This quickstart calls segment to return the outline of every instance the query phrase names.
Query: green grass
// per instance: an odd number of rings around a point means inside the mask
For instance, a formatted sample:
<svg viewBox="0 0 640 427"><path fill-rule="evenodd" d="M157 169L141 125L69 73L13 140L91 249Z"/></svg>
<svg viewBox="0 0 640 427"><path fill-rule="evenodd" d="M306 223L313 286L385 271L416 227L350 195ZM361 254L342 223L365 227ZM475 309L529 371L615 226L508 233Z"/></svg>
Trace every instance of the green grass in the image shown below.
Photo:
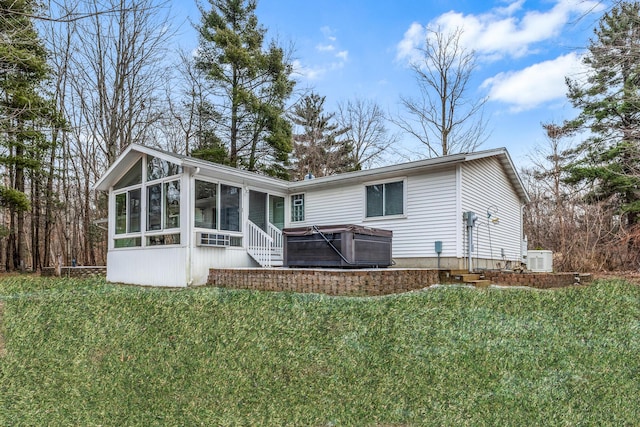
<svg viewBox="0 0 640 427"><path fill-rule="evenodd" d="M378 298L353 298L201 288L175 291L111 285L101 279L83 280L13 276L0 280L0 425L154 426L275 425L325 426L330 425L546 425L637 425L640 419L640 287L620 281L598 282L591 286L550 291L446 288Z"/></svg>

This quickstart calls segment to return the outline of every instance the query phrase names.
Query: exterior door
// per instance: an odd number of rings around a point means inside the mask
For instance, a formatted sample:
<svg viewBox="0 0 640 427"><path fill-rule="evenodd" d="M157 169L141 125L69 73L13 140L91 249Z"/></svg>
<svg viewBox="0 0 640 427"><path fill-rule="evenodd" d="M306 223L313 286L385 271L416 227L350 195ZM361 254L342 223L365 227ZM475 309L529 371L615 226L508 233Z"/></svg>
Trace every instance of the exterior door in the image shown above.
<svg viewBox="0 0 640 427"><path fill-rule="evenodd" d="M285 216L284 209L284 198L279 196L271 195L262 192L250 190L249 199L249 220L251 221L264 231L269 232L267 225L270 223L280 230L284 229L284 220Z"/></svg>
<svg viewBox="0 0 640 427"><path fill-rule="evenodd" d="M284 197L269 195L269 219L270 223L280 230L284 229L285 216L284 201Z"/></svg>
<svg viewBox="0 0 640 427"><path fill-rule="evenodd" d="M267 194L261 192L250 190L249 197L249 220L264 231L267 231Z"/></svg>

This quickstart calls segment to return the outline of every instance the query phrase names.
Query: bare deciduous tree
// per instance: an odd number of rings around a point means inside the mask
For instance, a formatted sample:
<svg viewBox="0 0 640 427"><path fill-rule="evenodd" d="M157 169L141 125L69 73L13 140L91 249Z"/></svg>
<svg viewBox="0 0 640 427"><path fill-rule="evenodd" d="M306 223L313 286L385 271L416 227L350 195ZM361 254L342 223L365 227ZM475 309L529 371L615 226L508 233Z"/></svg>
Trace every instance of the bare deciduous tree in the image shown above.
<svg viewBox="0 0 640 427"><path fill-rule="evenodd" d="M160 120L163 109L161 105L162 95L161 89L165 80L166 72L163 59L166 55L168 42L173 33L166 13L166 2L158 4L150 0L109 0L108 4L100 6L118 12L105 15L98 14L97 5L93 2L81 5L91 13L90 18L77 22L75 28L72 83L74 97L83 107L81 112L85 117L86 123L93 127L85 137L97 139L106 157L107 164L111 164L122 150L132 142L154 142L152 126Z"/></svg>
<svg viewBox="0 0 640 427"><path fill-rule="evenodd" d="M423 58L411 64L419 90L420 98L401 96L401 103L409 117L397 117L394 122L402 129L418 139L426 147L428 157L433 157L461 152L475 151L486 139L486 122L483 116L483 108L487 98L475 99L468 97L469 85L472 74L476 67L476 56L474 51L467 50L461 43L462 29L457 29L450 33L445 33L440 30L428 29L424 48L419 49Z"/></svg>
<svg viewBox="0 0 640 427"><path fill-rule="evenodd" d="M198 135L202 133L202 122L204 114L200 114L206 101L207 87L203 73L195 65L195 63L189 52L179 51L179 61L175 69L177 73L172 80L168 82L166 89L166 96L169 112L165 129L169 129L172 134L167 140L169 150L190 155L192 150L198 146L197 141Z"/></svg>
<svg viewBox="0 0 640 427"><path fill-rule="evenodd" d="M104 237L95 221L107 215L104 195L94 193L92 187L98 178L128 144L134 142L163 145L164 136L157 130L165 112L163 86L165 80L166 58L173 31L166 2L154 2L150 0L111 0L99 3L88 0L63 0L50 3L50 15L69 18L43 20L41 27L47 34L48 47L57 77L54 88L56 102L67 120L67 127L56 136L60 143L56 151L55 168L57 182L47 182L47 187L57 192L58 202L48 208L47 221L56 222L44 233L52 235L44 249L46 265L59 255L67 265L74 258L81 264L104 263L105 251L99 244Z"/></svg>
<svg viewBox="0 0 640 427"><path fill-rule="evenodd" d="M529 236L531 246L553 250L561 259L555 267L561 269L573 263L568 254L568 249L574 245L573 234L568 231L575 232L573 220L576 216L576 207L579 203L579 189L564 182L566 175L565 169L572 157L567 153L571 145L566 140L573 132L565 127L552 123L541 124L547 136L547 145L535 147L531 157L532 167L522 172L524 176L528 178L528 188L532 202L526 207L525 215L526 231Z"/></svg>
<svg viewBox="0 0 640 427"><path fill-rule="evenodd" d="M398 136L390 133L386 125L387 119L386 115L382 108L374 101L358 98L339 103L337 119L340 126L347 130L344 136L351 142L355 164L357 168L368 168L382 161L382 157L398 140Z"/></svg>

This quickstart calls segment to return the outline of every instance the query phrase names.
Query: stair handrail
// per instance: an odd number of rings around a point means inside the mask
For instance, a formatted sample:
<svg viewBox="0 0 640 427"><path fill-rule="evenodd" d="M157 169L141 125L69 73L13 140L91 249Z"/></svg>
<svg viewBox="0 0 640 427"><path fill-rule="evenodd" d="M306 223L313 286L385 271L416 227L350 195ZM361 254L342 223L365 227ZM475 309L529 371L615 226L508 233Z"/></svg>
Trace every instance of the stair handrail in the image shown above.
<svg viewBox="0 0 640 427"><path fill-rule="evenodd" d="M251 257L255 259L262 267L272 267L272 258L273 238L250 220L247 220L247 234L248 240L247 247L247 251Z"/></svg>
<svg viewBox="0 0 640 427"><path fill-rule="evenodd" d="M281 257L283 254L283 233L280 229L270 222L268 222L267 229L268 229L268 233L272 239L272 253L273 253Z"/></svg>

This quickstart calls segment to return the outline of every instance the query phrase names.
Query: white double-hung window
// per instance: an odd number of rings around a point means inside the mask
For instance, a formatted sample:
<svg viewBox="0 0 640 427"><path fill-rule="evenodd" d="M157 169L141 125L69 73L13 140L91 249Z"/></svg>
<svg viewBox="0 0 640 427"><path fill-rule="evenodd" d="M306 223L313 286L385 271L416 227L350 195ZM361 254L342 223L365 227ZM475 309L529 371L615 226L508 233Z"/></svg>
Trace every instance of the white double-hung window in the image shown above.
<svg viewBox="0 0 640 427"><path fill-rule="evenodd" d="M404 215L405 203L405 180L366 185L366 217L371 218L393 216L399 216Z"/></svg>

